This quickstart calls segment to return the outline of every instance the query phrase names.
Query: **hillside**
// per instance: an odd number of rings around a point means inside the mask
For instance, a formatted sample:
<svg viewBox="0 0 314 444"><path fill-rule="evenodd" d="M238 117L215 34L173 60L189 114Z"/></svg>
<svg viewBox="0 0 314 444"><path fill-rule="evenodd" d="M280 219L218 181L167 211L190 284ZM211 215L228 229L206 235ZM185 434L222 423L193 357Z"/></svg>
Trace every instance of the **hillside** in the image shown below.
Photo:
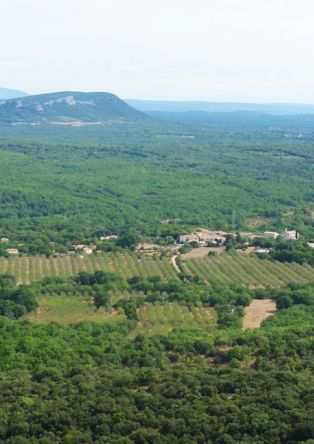
<svg viewBox="0 0 314 444"><path fill-rule="evenodd" d="M0 100L5 100L17 98L22 97L24 97L28 95L24 92L17 90L13 89L3 88L0 87Z"/></svg>
<svg viewBox="0 0 314 444"><path fill-rule="evenodd" d="M131 107L114 95L109 93L96 92L92 93L72 92L57 92L55 93L43 94L14 99L7 100L0 102L0 123L17 125L20 124L36 124L45 123L69 125L82 126L85 124L100 124L108 120L121 121L136 121L148 119L145 115Z"/></svg>

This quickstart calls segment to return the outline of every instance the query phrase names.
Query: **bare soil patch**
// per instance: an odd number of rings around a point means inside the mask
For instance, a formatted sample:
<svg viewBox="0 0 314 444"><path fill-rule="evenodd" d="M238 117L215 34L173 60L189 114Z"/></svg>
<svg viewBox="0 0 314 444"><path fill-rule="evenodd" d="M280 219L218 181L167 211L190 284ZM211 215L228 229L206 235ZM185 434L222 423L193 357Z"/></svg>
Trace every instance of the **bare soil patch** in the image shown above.
<svg viewBox="0 0 314 444"><path fill-rule="evenodd" d="M222 253L225 251L225 247L201 247L193 249L187 253L183 254L182 257L183 259L202 258L208 256L209 252L214 252L218 254Z"/></svg>
<svg viewBox="0 0 314 444"><path fill-rule="evenodd" d="M245 308L245 313L243 323L243 329L254 328L259 328L263 320L273 315L276 311L276 303L271 299L265 299L261 300L253 299L250 305Z"/></svg>

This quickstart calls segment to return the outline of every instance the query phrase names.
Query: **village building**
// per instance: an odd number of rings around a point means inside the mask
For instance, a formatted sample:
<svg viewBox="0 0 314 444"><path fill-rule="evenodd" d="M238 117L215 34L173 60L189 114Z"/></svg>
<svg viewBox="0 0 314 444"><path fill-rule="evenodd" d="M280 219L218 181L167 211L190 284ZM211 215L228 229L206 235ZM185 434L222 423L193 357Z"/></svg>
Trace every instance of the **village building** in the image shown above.
<svg viewBox="0 0 314 444"><path fill-rule="evenodd" d="M85 245L83 244L79 244L75 245L72 245L73 249L76 251L82 251L85 247Z"/></svg>
<svg viewBox="0 0 314 444"><path fill-rule="evenodd" d="M1 240L1 243L8 243L9 241L9 239L7 238L1 238L0 242Z"/></svg>
<svg viewBox="0 0 314 444"><path fill-rule="evenodd" d="M93 253L93 249L89 247L84 247L82 251L84 254L91 255Z"/></svg>
<svg viewBox="0 0 314 444"><path fill-rule="evenodd" d="M207 246L209 242L210 243L214 245L223 245L226 241L226 237L227 233L226 232L218 231L213 231L204 230L194 233L186 235L181 235L179 239L180 244L181 243L187 243L196 242L199 247L203 246Z"/></svg>
<svg viewBox="0 0 314 444"><path fill-rule="evenodd" d="M264 238L275 239L279 236L279 233L270 231L266 231L268 232L264 232Z"/></svg>
<svg viewBox="0 0 314 444"><path fill-rule="evenodd" d="M261 248L257 250L256 249L256 253L270 254L268 253L270 253L271 249L263 248Z"/></svg>
<svg viewBox="0 0 314 444"><path fill-rule="evenodd" d="M19 250L16 248L8 248L10 249L6 249L6 252L11 255L17 255L19 254Z"/></svg>
<svg viewBox="0 0 314 444"><path fill-rule="evenodd" d="M189 235L181 235L179 239L180 244L181 243L185 243L196 242L198 243L200 240L198 235L196 234L191 234Z"/></svg>
<svg viewBox="0 0 314 444"><path fill-rule="evenodd" d="M103 241L108 241L117 240L118 238L118 236L116 235L107 235L109 236L104 236L100 237L100 240Z"/></svg>
<svg viewBox="0 0 314 444"><path fill-rule="evenodd" d="M287 240L291 240L294 241L299 239L299 233L295 230L289 230L285 229L285 230L282 234L283 239Z"/></svg>

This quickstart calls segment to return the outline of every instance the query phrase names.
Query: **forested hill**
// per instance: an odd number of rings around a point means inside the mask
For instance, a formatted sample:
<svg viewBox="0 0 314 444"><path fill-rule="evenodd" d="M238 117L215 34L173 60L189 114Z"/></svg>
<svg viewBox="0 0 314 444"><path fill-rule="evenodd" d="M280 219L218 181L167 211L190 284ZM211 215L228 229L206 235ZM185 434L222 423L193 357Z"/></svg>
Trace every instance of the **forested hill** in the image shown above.
<svg viewBox="0 0 314 444"><path fill-rule="evenodd" d="M146 115L136 110L111 93L95 92L91 93L75 92L57 92L53 93L29 96L16 99L4 100L0 101L0 124L38 124L42 123L73 124L100 124L108 120L121 121L133 121L137 122L149 119Z"/></svg>

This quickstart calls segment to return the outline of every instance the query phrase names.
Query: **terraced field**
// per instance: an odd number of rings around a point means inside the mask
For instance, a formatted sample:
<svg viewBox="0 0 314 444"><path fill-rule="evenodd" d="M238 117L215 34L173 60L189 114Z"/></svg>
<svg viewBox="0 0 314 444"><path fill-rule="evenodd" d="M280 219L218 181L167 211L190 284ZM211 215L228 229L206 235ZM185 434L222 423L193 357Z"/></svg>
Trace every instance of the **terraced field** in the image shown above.
<svg viewBox="0 0 314 444"><path fill-rule="evenodd" d="M251 256L239 253L235 254L229 254L225 253L220 255L203 258L194 258L182 262L182 268L186 273L197 276L205 280L209 283L218 283L223 285L240 284L250 287L263 286L280 287L292 282L304 283L314 281L314 268L309 265L302 265L295 263L284 263L267 260L261 260L255 256Z"/></svg>
<svg viewBox="0 0 314 444"><path fill-rule="evenodd" d="M74 275L83 270L90 272L101 270L111 272L115 272L127 279L133 276L149 276L158 275L167 281L178 278L177 273L168 258L163 258L141 255L133 253L117 253L115 254L106 254L74 256L69 255L47 258L43 256L26 257L12 256L7 259L0 257L0 273L9 273L15 276L19 284L23 283L26 284L36 281L48 276L57 276L66 277Z"/></svg>

